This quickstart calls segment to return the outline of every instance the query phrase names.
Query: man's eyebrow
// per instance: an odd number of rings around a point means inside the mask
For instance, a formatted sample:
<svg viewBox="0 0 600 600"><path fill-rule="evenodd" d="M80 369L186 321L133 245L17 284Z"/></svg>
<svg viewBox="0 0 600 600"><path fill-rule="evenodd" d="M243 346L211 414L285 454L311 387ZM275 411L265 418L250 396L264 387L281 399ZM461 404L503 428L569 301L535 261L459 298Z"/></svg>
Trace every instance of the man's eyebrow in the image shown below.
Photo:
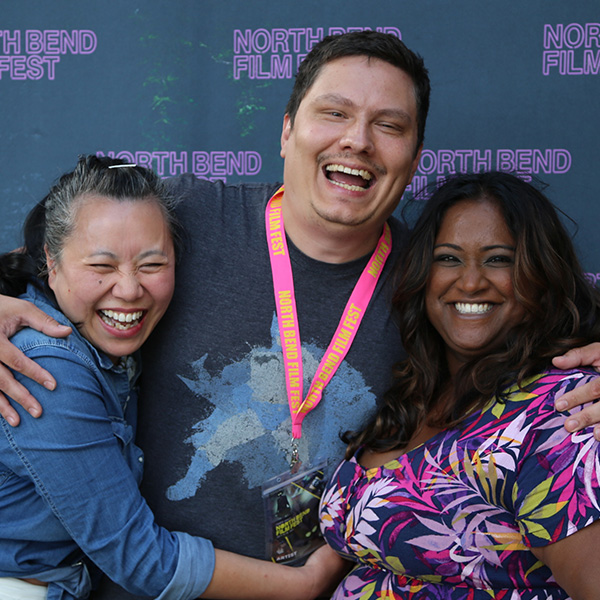
<svg viewBox="0 0 600 600"><path fill-rule="evenodd" d="M312 103L315 104L327 102L332 102L343 105L348 106L354 106L354 102L345 96L340 94L331 92L332 93L326 93L318 96L313 99Z"/></svg>

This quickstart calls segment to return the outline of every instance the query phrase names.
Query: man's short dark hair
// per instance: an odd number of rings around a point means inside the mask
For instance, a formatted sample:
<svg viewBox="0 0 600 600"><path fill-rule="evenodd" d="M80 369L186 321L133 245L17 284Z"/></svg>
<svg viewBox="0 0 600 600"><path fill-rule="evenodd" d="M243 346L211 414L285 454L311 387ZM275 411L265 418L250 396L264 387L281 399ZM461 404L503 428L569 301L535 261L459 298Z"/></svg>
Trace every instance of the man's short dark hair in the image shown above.
<svg viewBox="0 0 600 600"><path fill-rule="evenodd" d="M417 124L418 130L417 149L423 143L425 127L429 107L430 85L428 72L421 57L412 51L395 35L368 30L328 36L315 45L300 65L286 110L293 128L296 114L302 100L316 79L324 65L339 58L353 56L363 56L382 60L404 71L413 80L417 107Z"/></svg>

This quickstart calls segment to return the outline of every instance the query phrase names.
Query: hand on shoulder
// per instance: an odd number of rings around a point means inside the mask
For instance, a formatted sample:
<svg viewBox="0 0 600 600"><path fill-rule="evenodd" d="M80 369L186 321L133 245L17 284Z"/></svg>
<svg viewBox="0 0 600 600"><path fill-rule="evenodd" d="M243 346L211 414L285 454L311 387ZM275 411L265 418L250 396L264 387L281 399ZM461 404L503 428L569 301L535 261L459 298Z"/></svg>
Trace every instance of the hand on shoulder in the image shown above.
<svg viewBox="0 0 600 600"><path fill-rule="evenodd" d="M6 419L8 423L14 426L19 425L19 416L6 397L8 396L21 405L33 416L37 417L41 415L42 408L29 391L15 380L10 369L17 371L34 380L48 389L53 390L57 384L52 375L28 358L10 342L10 338L20 329L28 326L54 337L65 337L71 332L71 328L58 323L51 317L26 300L4 296L0 296L0 391L7 395L0 394L0 415Z"/></svg>

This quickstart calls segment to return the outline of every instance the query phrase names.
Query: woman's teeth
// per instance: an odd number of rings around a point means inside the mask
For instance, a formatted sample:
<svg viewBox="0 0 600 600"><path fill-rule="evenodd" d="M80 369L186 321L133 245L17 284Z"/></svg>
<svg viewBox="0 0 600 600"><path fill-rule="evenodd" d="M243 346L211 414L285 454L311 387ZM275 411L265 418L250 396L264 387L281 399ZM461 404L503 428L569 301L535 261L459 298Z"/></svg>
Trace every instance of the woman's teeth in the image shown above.
<svg viewBox="0 0 600 600"><path fill-rule="evenodd" d="M129 313L118 312L111 310L100 310L99 315L106 324L120 330L126 330L136 326L143 315L143 311L137 311Z"/></svg>
<svg viewBox="0 0 600 600"><path fill-rule="evenodd" d="M461 314L483 314L490 311L492 307L492 305L488 303L473 304L469 303L455 303L455 307L457 311Z"/></svg>

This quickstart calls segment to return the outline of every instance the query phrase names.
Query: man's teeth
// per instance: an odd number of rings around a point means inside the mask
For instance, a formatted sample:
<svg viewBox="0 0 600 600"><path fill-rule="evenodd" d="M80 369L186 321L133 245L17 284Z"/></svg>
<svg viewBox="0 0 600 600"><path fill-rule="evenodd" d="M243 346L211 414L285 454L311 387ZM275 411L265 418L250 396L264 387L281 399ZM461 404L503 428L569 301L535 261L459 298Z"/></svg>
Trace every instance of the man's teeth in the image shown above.
<svg viewBox="0 0 600 600"><path fill-rule="evenodd" d="M373 176L369 171L361 169L351 168L343 165L335 164L329 164L324 168L329 172L338 172L362 178L367 183L371 181ZM331 182L338 186L351 191L362 191L366 188L364 186L354 185L330 179Z"/></svg>
<svg viewBox="0 0 600 600"><path fill-rule="evenodd" d="M104 322L113 327L120 330L126 330L138 324L139 320L143 316L143 311L138 311L130 313L117 312L112 310L101 310L99 312L101 317Z"/></svg>
<svg viewBox="0 0 600 600"><path fill-rule="evenodd" d="M455 307L458 312L462 314L483 314L490 311L492 309L492 305L488 303L475 304L469 303L455 303Z"/></svg>
<svg viewBox="0 0 600 600"><path fill-rule="evenodd" d="M331 182L339 187L341 187L350 191L363 191L365 188L355 185L349 185L345 183L336 181L334 180L330 180Z"/></svg>
<svg viewBox="0 0 600 600"><path fill-rule="evenodd" d="M361 177L367 181L370 181L372 178L372 174L368 171L360 169L355 169L351 168L341 165L334 164L330 164L326 166L326 170L332 172L341 172L347 174Z"/></svg>

